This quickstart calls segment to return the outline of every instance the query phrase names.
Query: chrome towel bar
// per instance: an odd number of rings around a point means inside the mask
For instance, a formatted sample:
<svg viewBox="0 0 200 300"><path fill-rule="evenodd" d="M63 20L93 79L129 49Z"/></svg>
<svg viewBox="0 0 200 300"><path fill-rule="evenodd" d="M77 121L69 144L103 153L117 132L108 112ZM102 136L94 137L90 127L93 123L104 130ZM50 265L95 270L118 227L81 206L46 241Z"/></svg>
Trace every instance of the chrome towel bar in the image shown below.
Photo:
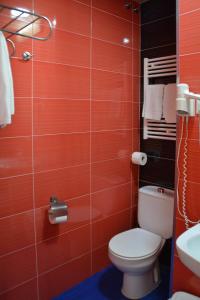
<svg viewBox="0 0 200 300"><path fill-rule="evenodd" d="M13 52L11 55L12 57L15 53L15 47L14 43L10 38L15 35L23 37L41 41L45 41L49 39L52 33L53 27L52 23L51 22L48 17L31 12L31 11L20 8L13 7L5 5L0 3L0 14L4 15L4 11L7 18L8 16L6 13L7 9L10 13L9 17L9 21L4 24L0 27L0 31L4 32L7 34L6 39L12 44L13 48ZM21 32L29 26L40 21L43 21L43 24L48 26L49 30L47 35L42 37L38 36L31 35L26 33ZM24 19L20 27L15 30L11 29L9 25L15 25L17 21L22 21L25 15L27 20L29 19L26 23ZM29 16L32 19L30 20Z"/></svg>

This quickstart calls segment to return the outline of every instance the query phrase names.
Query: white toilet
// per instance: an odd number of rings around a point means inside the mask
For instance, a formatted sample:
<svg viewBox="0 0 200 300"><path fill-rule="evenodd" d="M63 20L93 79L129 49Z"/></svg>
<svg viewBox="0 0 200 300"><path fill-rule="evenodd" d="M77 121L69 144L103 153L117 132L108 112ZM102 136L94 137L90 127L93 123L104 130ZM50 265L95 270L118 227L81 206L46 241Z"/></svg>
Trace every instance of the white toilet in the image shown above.
<svg viewBox="0 0 200 300"><path fill-rule="evenodd" d="M146 186L139 189L138 208L138 222L141 228L135 228L118 234L111 239L109 243L109 255L110 259L115 266L124 273L122 291L123 295L130 299L138 299L143 297L156 288L160 281L158 261L157 259L164 245L166 239L172 238L173 228L174 194L172 190L160 188L155 186Z"/></svg>

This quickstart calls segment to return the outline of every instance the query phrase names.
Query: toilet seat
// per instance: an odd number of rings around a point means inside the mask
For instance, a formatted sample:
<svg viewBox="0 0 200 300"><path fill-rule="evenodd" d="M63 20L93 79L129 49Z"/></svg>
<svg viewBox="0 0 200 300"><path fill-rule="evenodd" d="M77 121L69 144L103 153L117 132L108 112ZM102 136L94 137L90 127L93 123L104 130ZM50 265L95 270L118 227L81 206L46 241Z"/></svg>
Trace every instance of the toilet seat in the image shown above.
<svg viewBox="0 0 200 300"><path fill-rule="evenodd" d="M151 256L157 252L160 248L162 243L162 239L160 236L145 230L141 228L135 228L118 234L111 239L109 243L109 248L113 253L113 254L124 258L131 259L129 258L136 259L146 258L150 256Z"/></svg>

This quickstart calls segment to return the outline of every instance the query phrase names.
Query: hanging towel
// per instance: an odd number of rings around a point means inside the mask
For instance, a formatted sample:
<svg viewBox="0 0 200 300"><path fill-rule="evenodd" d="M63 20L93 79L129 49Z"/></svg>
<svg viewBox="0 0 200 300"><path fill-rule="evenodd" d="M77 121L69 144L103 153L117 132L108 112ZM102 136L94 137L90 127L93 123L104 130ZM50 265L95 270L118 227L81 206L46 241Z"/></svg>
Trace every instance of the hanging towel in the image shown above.
<svg viewBox="0 0 200 300"><path fill-rule="evenodd" d="M145 91L143 92L145 93L144 98L143 112L142 115L145 119L160 120L161 120L162 116L163 101L164 85L165 84L160 84L156 85L149 85L147 86Z"/></svg>
<svg viewBox="0 0 200 300"><path fill-rule="evenodd" d="M13 82L12 75L8 50L6 40L2 32L0 30L0 127L4 127L8 124L11 124L11 117L14 113L14 101Z"/></svg>
<svg viewBox="0 0 200 300"><path fill-rule="evenodd" d="M169 84L165 86L164 90L163 107L163 116L165 119L166 123L176 123L176 95L177 91L176 84Z"/></svg>

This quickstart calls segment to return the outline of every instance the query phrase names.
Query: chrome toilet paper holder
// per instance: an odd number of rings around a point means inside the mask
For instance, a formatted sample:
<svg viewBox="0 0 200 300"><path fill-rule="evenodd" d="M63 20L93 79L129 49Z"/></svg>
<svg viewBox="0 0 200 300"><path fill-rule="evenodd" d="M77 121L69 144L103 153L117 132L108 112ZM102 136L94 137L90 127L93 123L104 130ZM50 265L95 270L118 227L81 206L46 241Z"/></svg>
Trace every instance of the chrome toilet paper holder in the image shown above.
<svg viewBox="0 0 200 300"><path fill-rule="evenodd" d="M68 218L68 208L67 204L63 201L61 201L55 196L51 196L50 201L50 206L48 212L49 222L52 224L57 224L66 222Z"/></svg>

